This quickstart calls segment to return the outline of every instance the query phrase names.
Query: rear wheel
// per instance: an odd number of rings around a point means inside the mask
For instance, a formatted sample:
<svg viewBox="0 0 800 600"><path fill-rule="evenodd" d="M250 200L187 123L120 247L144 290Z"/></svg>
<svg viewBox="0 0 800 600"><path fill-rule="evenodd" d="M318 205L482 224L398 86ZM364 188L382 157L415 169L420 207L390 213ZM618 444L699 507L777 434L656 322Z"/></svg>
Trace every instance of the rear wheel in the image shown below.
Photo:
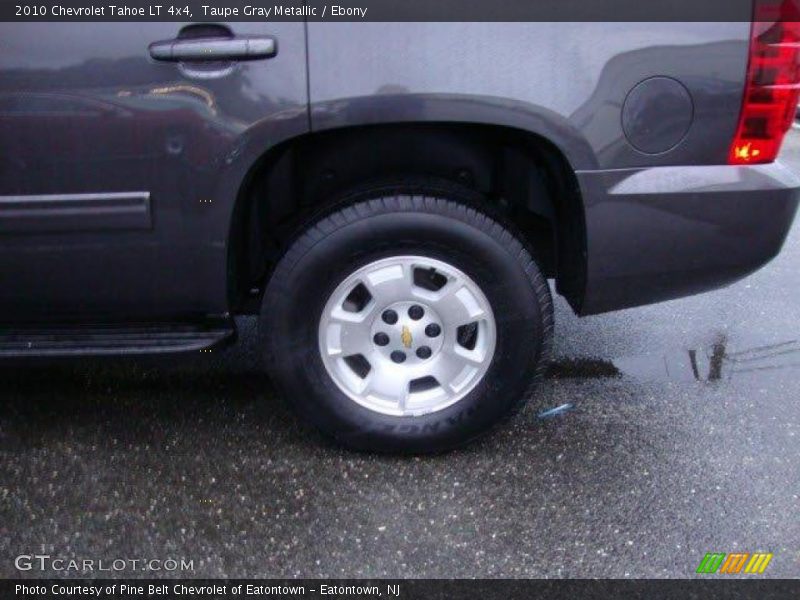
<svg viewBox="0 0 800 600"><path fill-rule="evenodd" d="M367 450L420 452L445 450L475 438L521 405L547 361L552 333L552 308L548 286L532 257L510 230L474 207L475 195L461 188L405 185L365 189L346 198L336 211L315 222L294 242L277 266L265 292L260 323L263 343L272 375L290 403L321 430L350 447Z"/></svg>

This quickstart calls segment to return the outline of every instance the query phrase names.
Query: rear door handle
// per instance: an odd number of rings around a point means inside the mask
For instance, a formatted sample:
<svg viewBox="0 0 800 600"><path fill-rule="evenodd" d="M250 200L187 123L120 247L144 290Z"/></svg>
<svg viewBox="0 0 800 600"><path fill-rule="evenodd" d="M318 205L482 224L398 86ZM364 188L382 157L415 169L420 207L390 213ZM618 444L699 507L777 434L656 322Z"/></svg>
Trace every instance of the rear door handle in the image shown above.
<svg viewBox="0 0 800 600"><path fill-rule="evenodd" d="M217 37L177 39L154 42L148 46L150 56L155 60L172 62L191 61L230 61L268 59L274 57L277 53L277 43L274 37L268 36L240 36L231 38L221 38Z"/></svg>

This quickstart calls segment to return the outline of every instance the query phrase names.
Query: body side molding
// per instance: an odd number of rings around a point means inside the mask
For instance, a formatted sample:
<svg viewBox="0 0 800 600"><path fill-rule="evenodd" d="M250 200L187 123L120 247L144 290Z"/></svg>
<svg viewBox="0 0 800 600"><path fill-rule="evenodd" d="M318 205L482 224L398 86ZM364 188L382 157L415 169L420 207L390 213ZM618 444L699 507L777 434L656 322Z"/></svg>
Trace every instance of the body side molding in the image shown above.
<svg viewBox="0 0 800 600"><path fill-rule="evenodd" d="M0 234L27 233L49 233L116 230L147 230L153 228L150 192L113 192L108 193L35 195L0 196Z"/></svg>

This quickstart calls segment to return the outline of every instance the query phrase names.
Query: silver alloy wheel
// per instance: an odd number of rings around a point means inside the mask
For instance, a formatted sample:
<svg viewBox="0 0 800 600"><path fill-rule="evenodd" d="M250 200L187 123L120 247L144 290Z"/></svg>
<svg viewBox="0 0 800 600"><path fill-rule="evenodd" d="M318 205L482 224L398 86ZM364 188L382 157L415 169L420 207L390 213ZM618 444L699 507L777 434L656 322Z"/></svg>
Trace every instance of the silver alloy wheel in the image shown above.
<svg viewBox="0 0 800 600"><path fill-rule="evenodd" d="M478 285L462 271L442 261L418 256L400 256L375 261L357 270L338 285L325 305L318 328L319 348L327 372L342 392L363 407L384 414L398 416L416 416L441 410L459 401L479 383L491 365L496 343L496 324L490 304Z"/></svg>

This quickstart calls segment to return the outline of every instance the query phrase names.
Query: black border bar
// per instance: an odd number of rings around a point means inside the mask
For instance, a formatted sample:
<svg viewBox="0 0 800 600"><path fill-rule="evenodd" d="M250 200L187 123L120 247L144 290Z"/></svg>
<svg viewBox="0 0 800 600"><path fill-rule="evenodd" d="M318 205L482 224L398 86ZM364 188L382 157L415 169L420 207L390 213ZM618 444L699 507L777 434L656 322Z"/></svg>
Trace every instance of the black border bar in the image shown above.
<svg viewBox="0 0 800 600"><path fill-rule="evenodd" d="M795 599L800 596L800 580L740 579L715 578L678 580L398 580L272 579L268 580L134 579L21 579L0 581L0 597L7 599L53 600L97 598L125 598L129 600L169 598L198 599L309 599L358 598L449 600L496 599L510 600L515 598L605 600L613 598L652 600L663 599L700 600L750 598L765 600ZM142 587L142 594L137 590L120 593L122 585ZM247 585L262 588L260 593L247 595ZM380 596L362 591L374 587L381 591ZM33 587L39 587L44 593L30 593ZM22 593L17 586L26 586L29 593ZM88 592L89 588L99 590L100 594ZM299 588L303 588L303 593L291 593ZM65 593L72 588L76 590L75 594ZM274 591L265 594L264 587ZM155 592L150 586L158 588Z"/></svg>
<svg viewBox="0 0 800 600"><path fill-rule="evenodd" d="M126 22L165 21L188 22L284 21L368 22L648 22L659 21L684 22L735 22L750 21L754 0L26 0L0 0L0 22L87 22L91 21ZM800 6L800 0L759 0L769 2L789 2Z"/></svg>

